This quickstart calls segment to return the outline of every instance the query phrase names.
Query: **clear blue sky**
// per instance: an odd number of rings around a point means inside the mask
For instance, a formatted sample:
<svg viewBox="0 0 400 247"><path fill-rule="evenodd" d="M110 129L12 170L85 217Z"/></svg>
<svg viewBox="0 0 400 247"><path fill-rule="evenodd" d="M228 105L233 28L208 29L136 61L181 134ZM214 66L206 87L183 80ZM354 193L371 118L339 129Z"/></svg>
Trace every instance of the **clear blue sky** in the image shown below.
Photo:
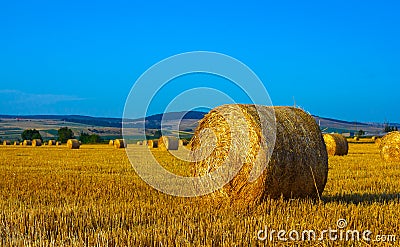
<svg viewBox="0 0 400 247"><path fill-rule="evenodd" d="M265 84L274 105L293 105L293 96L298 104L313 114L347 120L400 122L399 108L400 72L400 1L341 1L306 1L242 1L238 3L230 1L158 1L2 1L0 8L0 114L80 114L84 115L122 117L125 100L133 84L144 71L157 62L178 53L200 50L219 52L236 58L248 65ZM165 93L180 89L171 87Z"/></svg>

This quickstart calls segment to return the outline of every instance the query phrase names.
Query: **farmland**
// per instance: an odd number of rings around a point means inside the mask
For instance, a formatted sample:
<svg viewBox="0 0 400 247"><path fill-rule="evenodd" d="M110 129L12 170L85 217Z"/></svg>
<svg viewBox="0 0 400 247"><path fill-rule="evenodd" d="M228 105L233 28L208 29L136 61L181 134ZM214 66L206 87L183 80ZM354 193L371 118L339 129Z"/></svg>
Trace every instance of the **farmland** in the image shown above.
<svg viewBox="0 0 400 247"><path fill-rule="evenodd" d="M349 155L329 157L329 173L327 185L320 201L302 200L268 200L251 210L238 212L226 207L216 209L201 198L183 198L166 195L150 187L137 176L128 159L125 150L112 148L106 145L84 145L78 150L70 150L65 147L26 147L0 146L0 245L64 246L249 246L265 245L270 246L391 246L399 243L400 216L400 164L381 162L378 148L372 143L349 143ZM257 236L260 230L269 229L291 231L337 229L338 219L345 219L347 223L345 230L368 230L372 232L371 239L375 240L377 235L397 235L396 241L377 242L373 241L317 240L309 242L278 241L275 234L274 239L261 241ZM166 169L178 174L189 175L190 164L182 161L175 161L166 151L154 150L153 153ZM129 145L141 158L135 161L145 166L149 160L143 146Z"/></svg>

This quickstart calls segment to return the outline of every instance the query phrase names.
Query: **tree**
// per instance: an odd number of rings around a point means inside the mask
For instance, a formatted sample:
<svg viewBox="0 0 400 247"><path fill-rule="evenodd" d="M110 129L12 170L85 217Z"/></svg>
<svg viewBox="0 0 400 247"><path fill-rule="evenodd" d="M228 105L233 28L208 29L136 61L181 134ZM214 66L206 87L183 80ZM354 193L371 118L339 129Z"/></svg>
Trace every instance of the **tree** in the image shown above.
<svg viewBox="0 0 400 247"><path fill-rule="evenodd" d="M364 132L361 128L358 132L358 136L362 136L365 135L365 130Z"/></svg>
<svg viewBox="0 0 400 247"><path fill-rule="evenodd" d="M72 130L67 127L63 127L58 130L58 141L63 142L61 143L65 143L69 140L67 139L72 139L74 138L74 134Z"/></svg>
<svg viewBox="0 0 400 247"><path fill-rule="evenodd" d="M26 129L28 130L24 130L21 135L22 140L30 140L39 139L43 141L42 137L38 130L34 129Z"/></svg>
<svg viewBox="0 0 400 247"><path fill-rule="evenodd" d="M96 134L92 134L90 135L87 133L81 132L79 139L83 144L91 144L100 143L102 140L100 136Z"/></svg>
<svg viewBox="0 0 400 247"><path fill-rule="evenodd" d="M398 131L398 127L396 126L391 126L387 123L385 123L384 128L384 132L389 133L387 132Z"/></svg>
<svg viewBox="0 0 400 247"><path fill-rule="evenodd" d="M161 130L157 130L156 132L155 130L154 137L154 138L159 139L162 135L162 134Z"/></svg>

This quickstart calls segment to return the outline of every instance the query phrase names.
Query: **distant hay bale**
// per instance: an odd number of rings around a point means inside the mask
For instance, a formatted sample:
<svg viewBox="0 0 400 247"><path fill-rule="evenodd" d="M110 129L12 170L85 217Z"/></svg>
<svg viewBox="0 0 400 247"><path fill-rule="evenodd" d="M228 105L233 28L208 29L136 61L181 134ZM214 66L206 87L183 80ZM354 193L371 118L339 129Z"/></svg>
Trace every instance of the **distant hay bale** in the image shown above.
<svg viewBox="0 0 400 247"><path fill-rule="evenodd" d="M23 146L32 146L32 141L30 140L24 140L23 142Z"/></svg>
<svg viewBox="0 0 400 247"><path fill-rule="evenodd" d="M179 142L179 147L186 146L189 144L189 141L185 139L180 139Z"/></svg>
<svg viewBox="0 0 400 247"><path fill-rule="evenodd" d="M39 139L34 139L32 142L32 146L35 147L43 146L42 145L42 141Z"/></svg>
<svg viewBox="0 0 400 247"><path fill-rule="evenodd" d="M359 141L359 137L356 136L352 139L355 141Z"/></svg>
<svg viewBox="0 0 400 247"><path fill-rule="evenodd" d="M110 140L109 142L109 146L114 146L114 140Z"/></svg>
<svg viewBox="0 0 400 247"><path fill-rule="evenodd" d="M69 139L67 142L67 147L70 149L78 149L80 148L80 144L78 140L74 139Z"/></svg>
<svg viewBox="0 0 400 247"><path fill-rule="evenodd" d="M148 141L147 140L143 140L142 143L142 145L147 146L148 146Z"/></svg>
<svg viewBox="0 0 400 247"><path fill-rule="evenodd" d="M13 145L16 146L20 145L20 142L18 141L14 141Z"/></svg>
<svg viewBox="0 0 400 247"><path fill-rule="evenodd" d="M147 146L150 148L158 148L158 140L148 140L147 142Z"/></svg>
<svg viewBox="0 0 400 247"><path fill-rule="evenodd" d="M380 144L380 153L381 157L384 161L391 162L400 162L400 132L398 131L392 131L394 132L390 132L383 137Z"/></svg>
<svg viewBox="0 0 400 247"><path fill-rule="evenodd" d="M11 141L9 140L4 140L3 143L4 146L11 145Z"/></svg>
<svg viewBox="0 0 400 247"><path fill-rule="evenodd" d="M61 144L62 146L61 141L57 141L56 144L56 146L61 146Z"/></svg>
<svg viewBox="0 0 400 247"><path fill-rule="evenodd" d="M48 146L52 146L56 145L56 140L49 140L48 142Z"/></svg>
<svg viewBox="0 0 400 247"><path fill-rule="evenodd" d="M377 138L375 141L375 145L379 148L380 148L380 143L381 145L382 138Z"/></svg>
<svg viewBox="0 0 400 247"><path fill-rule="evenodd" d="M118 139L114 140L114 147L118 149L121 148L126 148L127 146L127 144L125 140L123 139Z"/></svg>
<svg viewBox="0 0 400 247"><path fill-rule="evenodd" d="M135 144L140 145L144 144L141 142L143 141L139 141Z"/></svg>
<svg viewBox="0 0 400 247"><path fill-rule="evenodd" d="M231 169L237 169L238 164L244 164L234 178L220 189L210 194L213 204L225 203L240 208L254 206L266 198L320 198L327 181L328 167L328 156L319 127L312 116L297 108L287 107L274 107L237 104L239 105L224 105L213 109L201 120L190 143L192 152L191 159L193 163L193 176L209 177L211 171L219 169L223 163ZM267 166L255 181L248 182L253 168L257 169L262 164ZM275 146L271 146L271 136L275 137L273 133L276 118L276 136ZM268 156L272 151L272 155L268 161Z"/></svg>
<svg viewBox="0 0 400 247"><path fill-rule="evenodd" d="M158 141L158 147L162 150L178 150L179 144L179 139L173 136L161 136Z"/></svg>
<svg viewBox="0 0 400 247"><path fill-rule="evenodd" d="M21 143L18 145L23 146L23 142L19 142Z"/></svg>
<svg viewBox="0 0 400 247"><path fill-rule="evenodd" d="M376 141L377 137L376 136L372 136L371 139L372 141Z"/></svg>
<svg viewBox="0 0 400 247"><path fill-rule="evenodd" d="M324 134L323 137L326 147L329 156L330 155L340 155L340 156L349 154L348 153L348 143L346 139L343 135L339 134Z"/></svg>

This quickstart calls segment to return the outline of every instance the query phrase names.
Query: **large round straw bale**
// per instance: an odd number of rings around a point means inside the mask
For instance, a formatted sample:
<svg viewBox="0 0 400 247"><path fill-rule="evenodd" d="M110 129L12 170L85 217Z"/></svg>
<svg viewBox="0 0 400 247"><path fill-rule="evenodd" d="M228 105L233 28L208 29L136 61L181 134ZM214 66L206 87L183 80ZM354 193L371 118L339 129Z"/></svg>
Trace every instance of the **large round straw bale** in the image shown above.
<svg viewBox="0 0 400 247"><path fill-rule="evenodd" d="M380 145L380 154L382 158L384 161L395 162L400 162L400 132L398 131L394 131L385 135L382 139Z"/></svg>
<svg viewBox="0 0 400 247"><path fill-rule="evenodd" d="M69 139L67 142L67 147L70 149L78 149L80 148L80 144L78 140L74 139Z"/></svg>
<svg viewBox="0 0 400 247"><path fill-rule="evenodd" d="M11 141L9 140L5 140L3 141L3 145L7 146L5 145L11 145Z"/></svg>
<svg viewBox="0 0 400 247"><path fill-rule="evenodd" d="M109 142L109 146L114 146L114 140L110 140Z"/></svg>
<svg viewBox="0 0 400 247"><path fill-rule="evenodd" d="M16 146L20 145L20 142L18 141L14 141L14 146Z"/></svg>
<svg viewBox="0 0 400 247"><path fill-rule="evenodd" d="M114 147L118 149L121 148L126 148L127 146L127 144L125 140L123 139L118 139L114 140Z"/></svg>
<svg viewBox="0 0 400 247"><path fill-rule="evenodd" d="M173 136L161 136L158 141L158 147L162 150L178 150L179 144L179 139Z"/></svg>
<svg viewBox="0 0 400 247"><path fill-rule="evenodd" d="M151 148L158 148L158 140L148 140L147 142L147 146Z"/></svg>
<svg viewBox="0 0 400 247"><path fill-rule="evenodd" d="M50 146L56 145L56 140L49 140L48 143L49 147Z"/></svg>
<svg viewBox="0 0 400 247"><path fill-rule="evenodd" d="M24 140L23 143L24 146L32 146L32 141L30 140Z"/></svg>
<svg viewBox="0 0 400 247"><path fill-rule="evenodd" d="M348 153L348 143L346 139L343 135L339 134L324 134L323 137L325 144L327 149L328 155L340 155L340 156L349 154Z"/></svg>
<svg viewBox="0 0 400 247"><path fill-rule="evenodd" d="M42 146L42 141L39 139L35 139L32 141L32 145L33 147Z"/></svg>
<svg viewBox="0 0 400 247"><path fill-rule="evenodd" d="M275 107L233 104L235 105L224 105L213 109L201 120L190 143L192 152L191 157L194 162L193 170L194 176L205 176L210 175L212 171L219 169L223 164L231 169L239 164L243 164L238 173L224 186L211 194L214 203L224 202L241 207L251 207L266 198L302 198L306 197L313 198L319 198L323 191L327 180L328 168L328 157L324 142L319 128L313 117L298 108L286 107ZM249 177L260 164L266 165L265 169L261 171L261 175L253 181L249 182ZM275 140L274 127L276 125L276 135L275 146L270 145L271 135ZM234 128L234 136L230 126Z"/></svg>

